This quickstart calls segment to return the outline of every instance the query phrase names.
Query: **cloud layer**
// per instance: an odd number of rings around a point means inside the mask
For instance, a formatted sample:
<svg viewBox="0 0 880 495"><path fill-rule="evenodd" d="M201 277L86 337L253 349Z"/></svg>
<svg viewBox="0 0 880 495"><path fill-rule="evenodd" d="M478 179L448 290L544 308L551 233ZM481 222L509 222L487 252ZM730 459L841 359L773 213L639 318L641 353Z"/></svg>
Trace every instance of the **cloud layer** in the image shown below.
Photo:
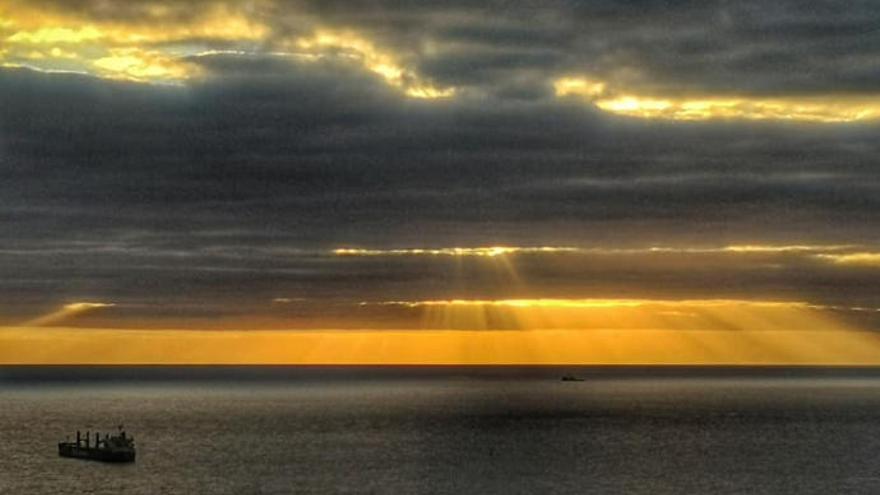
<svg viewBox="0 0 880 495"><path fill-rule="evenodd" d="M398 327L418 325L420 315L387 307L359 306L362 301L548 298L762 299L805 302L833 309L865 327L876 328L875 314L845 308L877 308L878 217L877 124L868 118L792 119L797 112L838 115L870 110L877 100L878 10L871 2L776 2L597 2L483 3L215 2L131 1L122 6L85 0L6 2L0 14L0 213L0 314L6 324L25 322L83 300L116 305L72 315L67 324L126 326ZM695 101L738 101L732 114L680 121L673 114ZM609 111L608 103L624 98L669 102L657 115ZM782 101L787 105L765 121L752 118L761 105ZM490 248L507 248L495 256L457 256L454 249ZM341 248L362 249L371 256L338 256ZM449 256L408 256L415 249L439 251ZM740 253L726 246L770 246Z"/></svg>

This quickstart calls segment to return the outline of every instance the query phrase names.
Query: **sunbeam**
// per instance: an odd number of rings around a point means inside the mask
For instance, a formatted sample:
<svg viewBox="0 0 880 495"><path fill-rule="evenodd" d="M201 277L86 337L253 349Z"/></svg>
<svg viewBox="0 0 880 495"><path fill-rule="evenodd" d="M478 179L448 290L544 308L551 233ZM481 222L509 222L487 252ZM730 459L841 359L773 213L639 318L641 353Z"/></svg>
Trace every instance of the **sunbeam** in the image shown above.
<svg viewBox="0 0 880 495"><path fill-rule="evenodd" d="M24 327L38 327L58 324L77 315L103 308L112 307L116 305L112 303L94 302L77 302L64 305L62 308L49 314L30 320L21 324Z"/></svg>

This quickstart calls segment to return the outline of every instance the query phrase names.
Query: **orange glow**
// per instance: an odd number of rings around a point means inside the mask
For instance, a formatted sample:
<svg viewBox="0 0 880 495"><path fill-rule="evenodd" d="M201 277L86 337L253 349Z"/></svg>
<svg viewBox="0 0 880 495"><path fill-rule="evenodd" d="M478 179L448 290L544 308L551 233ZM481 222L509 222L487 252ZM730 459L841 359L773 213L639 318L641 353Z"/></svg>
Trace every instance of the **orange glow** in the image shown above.
<svg viewBox="0 0 880 495"><path fill-rule="evenodd" d="M535 332L507 331L369 331L235 332L158 330L154 331L22 328L0 330L0 364L181 364L607 364L759 364L880 365L880 343L876 334L865 332L834 332L811 330L770 331L682 331L655 329L634 331L602 330L586 331L550 330Z"/></svg>
<svg viewBox="0 0 880 495"><path fill-rule="evenodd" d="M861 331L833 318L830 308L798 302L719 300L684 300L680 301L592 299L572 300L482 300L389 302L425 312L426 329L396 330L227 330L142 330L45 327L48 319L0 330L0 363L93 363L110 364L133 363L168 363L413 364L880 364L880 335ZM73 303L58 313L69 314L106 307L106 303ZM499 322L513 324L506 329L486 330Z"/></svg>

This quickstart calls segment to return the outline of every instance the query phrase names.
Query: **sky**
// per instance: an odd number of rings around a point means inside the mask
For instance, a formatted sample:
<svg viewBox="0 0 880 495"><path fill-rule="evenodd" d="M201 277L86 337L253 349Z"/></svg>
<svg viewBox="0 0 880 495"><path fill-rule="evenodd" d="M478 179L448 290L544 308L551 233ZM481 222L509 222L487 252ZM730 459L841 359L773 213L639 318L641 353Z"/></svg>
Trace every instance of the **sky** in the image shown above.
<svg viewBox="0 0 880 495"><path fill-rule="evenodd" d="M880 5L871 1L417 1L5 0L0 6L0 363L747 364L877 364L880 359L880 171L877 167L880 121Z"/></svg>

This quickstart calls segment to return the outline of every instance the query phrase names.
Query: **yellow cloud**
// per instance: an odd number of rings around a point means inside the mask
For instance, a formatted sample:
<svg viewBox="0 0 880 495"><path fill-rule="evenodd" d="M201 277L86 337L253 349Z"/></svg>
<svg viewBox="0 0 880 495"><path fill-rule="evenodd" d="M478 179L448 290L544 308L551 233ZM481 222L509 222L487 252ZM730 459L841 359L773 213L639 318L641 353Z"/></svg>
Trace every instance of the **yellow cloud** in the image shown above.
<svg viewBox="0 0 880 495"><path fill-rule="evenodd" d="M365 68L381 77L386 83L402 91L405 95L415 98L431 99L449 97L455 93L455 89L450 87L444 88L438 87L422 78L411 69L405 67L391 51L378 48L375 43L351 31L318 30L313 36L296 39L295 46L310 56L333 56L349 58L361 64Z"/></svg>
<svg viewBox="0 0 880 495"><path fill-rule="evenodd" d="M36 318L22 324L22 326L31 327L37 327L59 323L64 320L73 316L94 310L104 308L116 306L112 303L94 302L77 302L64 305L62 308L49 314Z"/></svg>
<svg viewBox="0 0 880 495"><path fill-rule="evenodd" d="M76 44L91 41L102 40L108 45L128 45L150 43L163 43L196 39L211 39L237 41L245 40L254 41L264 39L269 33L269 27L222 3L217 3L207 7L204 11L188 20L160 19L121 21L110 21L83 17L76 12L43 10L20 3L5 14L6 22L0 26L6 32L13 32L5 38L7 43L51 44L62 43Z"/></svg>
<svg viewBox="0 0 880 495"><path fill-rule="evenodd" d="M103 308L115 306L116 305L112 303L92 302L77 302L64 305L62 310L74 312L79 312L88 310L93 309Z"/></svg>
<svg viewBox="0 0 880 495"><path fill-rule="evenodd" d="M607 85L603 82L586 78L563 77L554 81L554 86L557 96L564 96L573 95L591 98L596 98L601 96L605 93Z"/></svg>
<svg viewBox="0 0 880 495"><path fill-rule="evenodd" d="M743 119L754 120L784 120L825 123L851 122L863 120L876 119L880 114L880 104L873 98L853 101L818 98L803 99L789 98L766 99L760 98L660 99L634 96L623 96L614 98L597 100L596 104L600 109L619 114L645 118L656 118L676 120Z"/></svg>
<svg viewBox="0 0 880 495"><path fill-rule="evenodd" d="M465 299L406 301L385 301L374 304L391 305L401 305L409 307L436 306L489 306L519 308L582 308L586 309L607 308L631 308L648 306L665 307L732 307L737 306L782 308L789 307L808 307L807 303L802 302L778 301L760 301L725 299L663 300L659 299L567 299L540 298L536 299L505 299L497 300ZM362 306L374 303L362 302Z"/></svg>
<svg viewBox="0 0 880 495"><path fill-rule="evenodd" d="M85 41L93 41L105 37L105 33L93 26L89 25L87 26L74 28L68 27L46 27L37 29L33 31L19 31L5 39L7 43L16 44L47 44L70 43L81 43Z"/></svg>
<svg viewBox="0 0 880 495"><path fill-rule="evenodd" d="M146 51L136 48L123 48L119 49L111 49L109 55L95 60L92 63L97 74L105 77L131 80L136 81L181 81L194 76L198 71L191 65L158 51Z"/></svg>
<svg viewBox="0 0 880 495"><path fill-rule="evenodd" d="M196 65L184 62L180 55L192 55L203 40L220 40L232 43L234 52L244 54L268 53L253 43L269 39L271 31L268 25L254 18L253 14L221 2L210 4L198 16L179 18L171 15L169 6L155 5L147 9L149 22L139 19L125 21L88 18L71 11L38 9L23 2L16 2L0 11L3 22L0 26L0 37L4 46L0 56L0 66L27 66L48 72L63 71L77 71L103 77L144 82L182 82L200 75ZM455 93L455 88L438 86L428 81L402 62L401 56L350 30L317 29L314 34L298 38L281 47L292 51L279 53L295 57L301 61L314 61L330 57L352 61L381 78L385 83L411 98L432 99L449 97ZM187 48L174 47L174 43L185 45L190 42L194 45Z"/></svg>
<svg viewBox="0 0 880 495"><path fill-rule="evenodd" d="M211 4L199 15L189 20L161 19L146 22L133 20L128 22L85 18L75 12L37 9L19 1L0 12L4 20L0 27L0 38L4 46L0 56L0 66L26 66L47 72L76 71L103 77L144 82L181 82L200 74L195 65L184 62L173 47L160 45L205 40L220 40L232 42L251 42L261 40L268 36L270 28L223 3Z"/></svg>
<svg viewBox="0 0 880 495"><path fill-rule="evenodd" d="M731 252L744 253L804 253L828 251L837 251L855 248L855 245L847 244L821 245L761 245L753 244L751 245L735 245L725 246L722 250Z"/></svg>
<svg viewBox="0 0 880 495"><path fill-rule="evenodd" d="M857 97L831 96L776 97L744 96L678 96L661 97L635 93L617 88L611 88L608 83L587 78L566 77L555 80L554 86L557 97L575 97L590 102L600 109L611 113L648 119L659 119L692 121L717 119L774 120L825 123L834 123L870 120L880 117L880 98L868 96Z"/></svg>
<svg viewBox="0 0 880 495"><path fill-rule="evenodd" d="M465 247L380 249L341 248L333 250L333 254L341 256L446 256L465 257L469 256L484 257L492 257L510 254L550 253L578 252L582 250L573 247L531 246L526 247L518 246L491 246L487 247Z"/></svg>
<svg viewBox="0 0 880 495"><path fill-rule="evenodd" d="M880 267L880 253L868 252L857 252L859 253L835 254L819 254L815 257L832 262L836 264L847 265L854 265L876 267Z"/></svg>
<svg viewBox="0 0 880 495"><path fill-rule="evenodd" d="M332 253L337 256L363 257L394 256L440 256L463 257L492 257L515 254L540 254L571 253L601 255L656 254L776 254L799 253L820 253L854 249L856 245L843 244L813 245L804 244L780 245L743 244L712 247L664 246L655 246L628 248L600 247L544 246L509 246L398 248L387 249L345 248L334 249Z"/></svg>

